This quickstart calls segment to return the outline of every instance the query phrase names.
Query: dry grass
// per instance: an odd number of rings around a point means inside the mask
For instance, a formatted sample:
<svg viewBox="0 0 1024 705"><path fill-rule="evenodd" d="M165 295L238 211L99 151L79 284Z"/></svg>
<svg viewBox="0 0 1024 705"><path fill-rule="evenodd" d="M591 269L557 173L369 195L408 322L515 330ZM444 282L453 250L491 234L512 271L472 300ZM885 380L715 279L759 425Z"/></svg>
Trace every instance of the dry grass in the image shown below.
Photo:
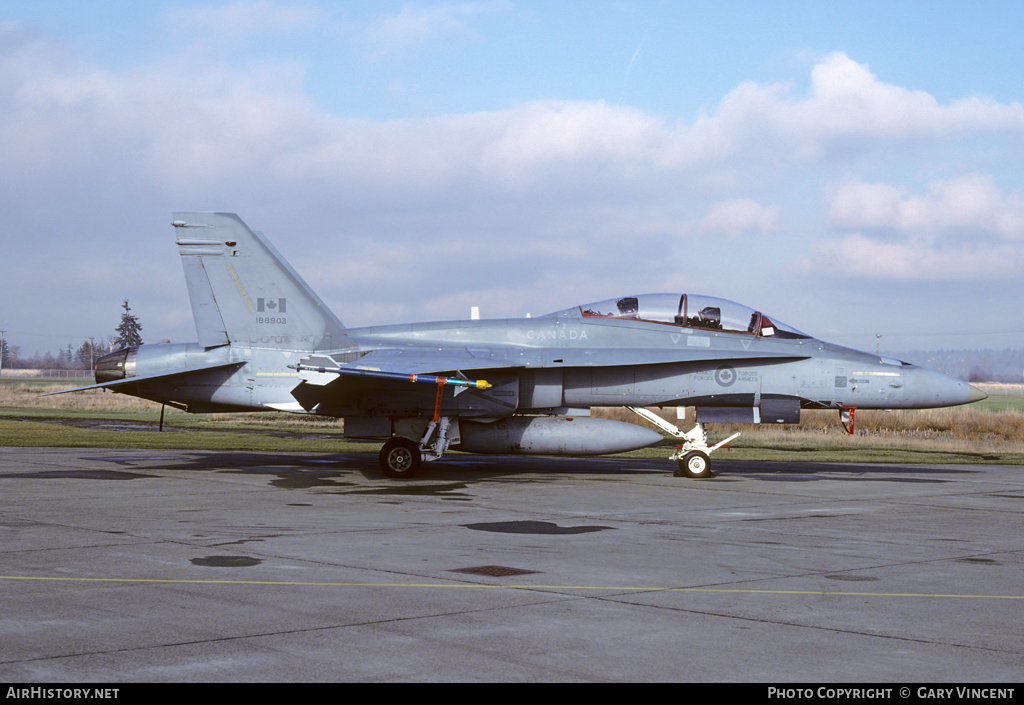
<svg viewBox="0 0 1024 705"><path fill-rule="evenodd" d="M865 438L895 447L912 442L927 442L962 448L980 446L1024 450L1024 411L1018 408L989 410L974 405L941 409L880 411L862 410L856 413L856 436L850 437L840 424L838 411L814 410L801 412L801 424L790 426L768 425L715 424L708 427L712 440L741 431L745 442L768 444L812 440L817 445L844 447ZM121 394L98 390L44 397L38 395L72 387L76 381L46 381L6 378L0 384L0 406L78 413L132 414L151 419L159 416L160 404ZM264 413L192 415L168 408L165 415L168 424L208 427L222 425L339 431L342 423L338 419L301 415ZM622 407L594 408L593 415L649 426L647 422ZM692 427L693 409L688 407L686 420L677 421L674 409L653 410L685 430ZM1023 385L983 385L989 394L1024 394Z"/></svg>
<svg viewBox="0 0 1024 705"><path fill-rule="evenodd" d="M1006 394L1011 395L1024 395L1024 384L1020 383L975 383L974 385L990 395Z"/></svg>
<svg viewBox="0 0 1024 705"><path fill-rule="evenodd" d="M1024 412L1017 409L991 411L969 407L954 407L941 409L884 411L878 410L861 410L855 413L855 436L883 439L957 440L978 443L1001 442L1024 445ZM850 436L840 422L838 411L818 410L806 410L801 413L801 423L797 425L779 425L717 424L709 425L709 432L717 436L724 436L739 431L748 439L782 439L812 436L845 438ZM594 415L655 427L623 408L594 409ZM686 431L693 426L693 408L687 408L687 419L679 422L675 417L675 410L652 410Z"/></svg>
<svg viewBox="0 0 1024 705"><path fill-rule="evenodd" d="M738 431L743 435L731 444L732 452L717 457L721 459L838 462L947 463L979 462L1024 464L1024 414L1019 410L990 411L961 407L948 409L884 411L864 410L856 413L856 434L851 436L840 423L838 411L804 411L799 425L708 424L709 443L715 443ZM594 409L594 415L649 425L625 409ZM693 409L687 409L687 420L676 420L674 407L671 412L652 409L685 431L693 427Z"/></svg>
<svg viewBox="0 0 1024 705"><path fill-rule="evenodd" d="M131 414L147 420L154 420L159 417L161 404L101 389L44 397L38 395L72 388L77 383L88 385L92 380L49 381L4 379L0 386L0 407L12 407L60 412L91 414ZM165 422L169 425L179 425L201 427L219 426L252 427L274 427L282 429L299 429L311 431L340 431L342 423L339 419L306 415L261 412L220 414L191 414L168 407L165 411Z"/></svg>
<svg viewBox="0 0 1024 705"><path fill-rule="evenodd" d="M160 405L146 400L100 390L92 390L62 395L43 397L38 395L91 384L91 379L80 380L42 381L20 378L4 380L0 387L0 407L14 407L74 411L89 411L134 412L150 410L159 411Z"/></svg>

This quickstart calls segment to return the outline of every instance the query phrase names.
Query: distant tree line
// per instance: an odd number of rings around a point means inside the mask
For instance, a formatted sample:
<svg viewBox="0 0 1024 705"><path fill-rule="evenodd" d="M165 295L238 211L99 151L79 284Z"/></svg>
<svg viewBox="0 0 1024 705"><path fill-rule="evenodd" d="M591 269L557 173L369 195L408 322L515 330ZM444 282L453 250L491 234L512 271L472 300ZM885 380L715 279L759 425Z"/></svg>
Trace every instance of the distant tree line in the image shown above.
<svg viewBox="0 0 1024 705"><path fill-rule="evenodd" d="M33 369L62 370L91 369L95 360L111 351L143 343L141 335L142 326L136 316L131 315L127 298L123 303L124 312L114 334L109 336L98 336L85 341L75 350L71 343L54 354L50 352L41 354L37 352L32 356L23 356L20 346L9 345L5 339L1 347L2 367L6 369Z"/></svg>
<svg viewBox="0 0 1024 705"><path fill-rule="evenodd" d="M41 353L37 352L30 356L22 354L21 346L8 345L5 341L3 355L3 369L39 369L62 370L91 369L93 361L113 349L107 344L93 343L87 340L76 351L70 342L67 347L58 351L56 355L51 352Z"/></svg>
<svg viewBox="0 0 1024 705"><path fill-rule="evenodd" d="M970 382L998 382L1019 383L1024 381L1024 349L1008 349L999 350L984 349L966 350L951 350L915 351L895 354L891 356L910 363L933 369Z"/></svg>
<svg viewBox="0 0 1024 705"><path fill-rule="evenodd" d="M1024 349L1008 349L1001 350L992 349L915 351L900 353L883 353L888 356L933 369L970 382L1021 382L1024 378ZM91 369L94 360L111 351L143 343L141 335L142 326L132 313L126 298L122 303L123 313L114 335L97 337L85 341L75 350L71 342L55 355L49 352L28 357L22 356L20 346L12 346L5 340L0 348L3 369L45 369L60 370Z"/></svg>

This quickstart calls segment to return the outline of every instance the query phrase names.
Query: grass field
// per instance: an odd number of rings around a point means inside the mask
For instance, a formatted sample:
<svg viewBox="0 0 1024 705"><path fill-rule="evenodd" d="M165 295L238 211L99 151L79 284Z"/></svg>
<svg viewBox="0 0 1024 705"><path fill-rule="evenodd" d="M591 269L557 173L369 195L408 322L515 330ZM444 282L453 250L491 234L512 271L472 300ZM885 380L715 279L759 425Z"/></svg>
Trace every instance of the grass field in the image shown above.
<svg viewBox="0 0 1024 705"><path fill-rule="evenodd" d="M0 381L0 446L37 446L346 452L378 450L376 445L344 441L340 420L278 413L193 415L169 408L165 409L165 434L154 433L160 414L159 404L100 390L47 397L37 395L70 387L67 380L4 379ZM856 414L856 435L850 436L841 426L836 411L804 411L799 426L717 424L708 427L711 442L738 431L744 435L714 455L716 459L836 462L991 463L1024 464L1024 385L981 385L991 398L970 406L931 410L861 411ZM647 425L623 408L594 409L594 415ZM636 457L668 457L668 448L658 446L626 454ZM664 410L664 416L675 423L675 408ZM686 430L692 423L692 409L688 411L690 421L678 422Z"/></svg>

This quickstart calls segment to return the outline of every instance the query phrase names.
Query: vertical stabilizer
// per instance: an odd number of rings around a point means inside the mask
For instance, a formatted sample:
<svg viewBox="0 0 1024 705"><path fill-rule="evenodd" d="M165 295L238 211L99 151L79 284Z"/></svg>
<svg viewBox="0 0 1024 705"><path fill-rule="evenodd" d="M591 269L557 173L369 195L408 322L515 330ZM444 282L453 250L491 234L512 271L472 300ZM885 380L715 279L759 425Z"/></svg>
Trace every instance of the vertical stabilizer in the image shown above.
<svg viewBox="0 0 1024 705"><path fill-rule="evenodd" d="M237 215L226 213L173 213L173 220L200 343L206 348L230 343L263 348L307 351L336 350L354 346L342 324L262 234L250 230Z"/></svg>

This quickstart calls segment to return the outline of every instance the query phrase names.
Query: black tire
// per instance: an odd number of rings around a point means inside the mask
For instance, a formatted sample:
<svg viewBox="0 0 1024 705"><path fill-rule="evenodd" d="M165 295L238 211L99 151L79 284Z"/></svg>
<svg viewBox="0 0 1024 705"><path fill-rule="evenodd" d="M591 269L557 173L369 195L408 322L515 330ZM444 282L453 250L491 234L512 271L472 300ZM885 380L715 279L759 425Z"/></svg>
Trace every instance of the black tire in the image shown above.
<svg viewBox="0 0 1024 705"><path fill-rule="evenodd" d="M710 460L708 455L701 451L689 451L679 462L679 470L677 475L693 479L701 479L714 477L711 468Z"/></svg>
<svg viewBox="0 0 1024 705"><path fill-rule="evenodd" d="M390 478L399 479L406 479L415 476L419 469L422 461L422 455L416 442L406 438L396 437L384 444L379 455L379 465L384 475Z"/></svg>

